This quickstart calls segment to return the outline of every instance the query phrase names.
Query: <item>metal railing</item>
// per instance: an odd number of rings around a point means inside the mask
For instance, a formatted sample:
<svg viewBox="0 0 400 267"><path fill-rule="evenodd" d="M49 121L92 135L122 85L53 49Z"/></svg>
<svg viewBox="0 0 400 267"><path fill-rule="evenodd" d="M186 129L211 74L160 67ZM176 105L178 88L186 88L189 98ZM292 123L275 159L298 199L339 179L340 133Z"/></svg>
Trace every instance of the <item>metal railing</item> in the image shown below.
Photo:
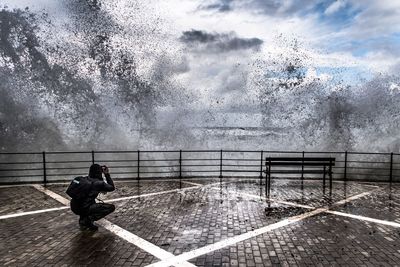
<svg viewBox="0 0 400 267"><path fill-rule="evenodd" d="M333 180L348 180L394 182L400 182L400 153L338 152L286 151L248 150L196 150L144 151L135 151L75 151L53 152L0 152L0 183L52 182L69 180L76 176L87 175L89 166L93 163L106 164L111 168L113 177L119 179L133 179L174 178L178 179L200 177L231 177L264 178L265 162L267 157L275 157L284 155L290 157L309 156L334 157L336 164L333 168ZM285 174L284 178L299 178L297 174ZM320 179L322 178L311 174L307 179Z"/></svg>

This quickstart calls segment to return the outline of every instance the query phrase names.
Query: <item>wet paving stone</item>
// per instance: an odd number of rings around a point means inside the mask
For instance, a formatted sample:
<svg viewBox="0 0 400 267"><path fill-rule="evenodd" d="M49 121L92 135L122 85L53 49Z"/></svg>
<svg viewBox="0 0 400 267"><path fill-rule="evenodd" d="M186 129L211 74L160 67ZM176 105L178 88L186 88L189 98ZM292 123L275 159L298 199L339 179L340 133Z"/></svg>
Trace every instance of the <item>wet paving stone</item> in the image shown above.
<svg viewBox="0 0 400 267"><path fill-rule="evenodd" d="M145 198L141 200L137 199L116 203L117 207L115 214L111 215L109 219L116 224L176 255L237 235L271 224L288 217L303 213L304 209L277 204L273 204L267 212L268 205L265 201L261 201L228 193L225 189L217 190L211 187L191 189L181 193L174 193ZM280 212L270 212L278 207Z"/></svg>
<svg viewBox="0 0 400 267"><path fill-rule="evenodd" d="M129 196L139 195L159 192L178 189L182 188L193 187L194 185L182 182L181 184L177 181L145 181L136 182L138 181L115 181L116 190L112 192L104 193L99 194L99 199L105 200L112 199ZM64 197L69 199L69 196L64 192L67 190L68 184L52 184L47 186L47 188L59 194Z"/></svg>
<svg viewBox="0 0 400 267"><path fill-rule="evenodd" d="M120 238L108 231L100 227L98 232L82 231L78 230L77 217L68 211L56 211L34 216L29 216L0 220L0 266L144 266L157 261L158 259Z"/></svg>
<svg viewBox="0 0 400 267"><path fill-rule="evenodd" d="M366 196L337 207L333 208L333 210L339 211L372 218L391 221L395 222L400 223L400 185L394 185L390 187L388 186L381 186L381 189L370 194Z"/></svg>
<svg viewBox="0 0 400 267"><path fill-rule="evenodd" d="M328 183L324 191L322 181L303 180L303 184L300 180L276 180L272 182L271 189L271 198L273 199L286 201L316 207L329 206L334 203L352 196L367 192L375 189L376 188L369 185L361 184L350 182L345 184L338 182L333 183L331 192Z"/></svg>
<svg viewBox="0 0 400 267"><path fill-rule="evenodd" d="M327 185L324 192L322 181L304 180L302 183L300 180L274 179L271 184L271 199L274 200L291 202L297 204L307 205L313 207L318 207L329 206L336 202L349 197L376 189L377 188L370 185L349 182L345 184L338 182L333 183L332 192ZM255 198L264 199L266 198L265 180L260 184L260 179L248 179L246 180L227 181L221 184L221 187L228 190L229 194L242 194L253 195Z"/></svg>
<svg viewBox="0 0 400 267"><path fill-rule="evenodd" d="M10 187L0 188L0 215L10 214L28 211L44 209L57 207L61 207L63 205L58 202L45 194L30 186L19 186L17 187Z"/></svg>
<svg viewBox="0 0 400 267"><path fill-rule="evenodd" d="M259 179L224 179L222 184L219 179L200 179L184 180L192 183L181 183L186 190L114 202L117 211L106 217L109 221L171 253L177 255L264 227L311 210L265 201L265 185L260 183ZM332 214L323 213L196 258L189 261L199 266L400 266L400 228L384 225ZM0 266L143 266L160 260L101 227L98 233L81 232L77 225L78 218L68 210L61 210L0 220ZM361 193L370 192L368 195L339 206L332 206L333 210L400 223L400 185L370 184L334 182L331 197L327 186L324 196L321 181L304 180L302 189L300 180L277 180L273 181L271 195L274 199L317 207L328 207L333 203ZM3 214L63 206L61 204L30 186L22 187L0 188L0 199L4 205L0 206ZM136 182L116 182L117 191L102 197L107 199L179 189L179 181L141 181L138 188ZM51 184L47 188L64 196L67 184ZM206 186L192 188L194 182Z"/></svg>
<svg viewBox="0 0 400 267"><path fill-rule="evenodd" d="M320 214L261 235L193 259L189 261L198 266L399 266L400 258L400 229L361 221L328 214Z"/></svg>

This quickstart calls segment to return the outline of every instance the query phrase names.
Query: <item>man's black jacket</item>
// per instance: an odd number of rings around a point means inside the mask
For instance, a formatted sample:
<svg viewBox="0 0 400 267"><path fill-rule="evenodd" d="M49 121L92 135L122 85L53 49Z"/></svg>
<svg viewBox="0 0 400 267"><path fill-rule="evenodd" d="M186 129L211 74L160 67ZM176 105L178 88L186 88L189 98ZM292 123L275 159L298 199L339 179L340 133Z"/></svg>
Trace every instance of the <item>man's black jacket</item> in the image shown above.
<svg viewBox="0 0 400 267"><path fill-rule="evenodd" d="M101 180L94 178L88 177L88 178L91 183L91 187L86 197L82 198L78 200L76 199L72 199L71 202L71 208L73 212L80 215L85 213L88 212L90 206L96 202L95 200L100 192L110 192L115 190L115 187L112 179L111 178L110 174L105 174L106 179L107 183Z"/></svg>

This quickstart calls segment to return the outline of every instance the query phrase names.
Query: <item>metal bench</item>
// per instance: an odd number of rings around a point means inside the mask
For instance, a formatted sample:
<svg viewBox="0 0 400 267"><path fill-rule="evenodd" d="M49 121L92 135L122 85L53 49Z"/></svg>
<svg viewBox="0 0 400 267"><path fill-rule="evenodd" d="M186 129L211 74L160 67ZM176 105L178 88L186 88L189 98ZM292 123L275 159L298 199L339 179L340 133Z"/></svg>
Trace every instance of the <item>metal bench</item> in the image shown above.
<svg viewBox="0 0 400 267"><path fill-rule="evenodd" d="M304 180L304 174L323 174L323 185L325 189L326 173L329 177L330 188L332 188L332 167L335 166L335 158L329 157L267 157L265 162L266 166L266 187L268 195L269 195L271 183L271 173L286 174L301 174L301 179ZM273 169L273 167L282 167L278 169Z"/></svg>

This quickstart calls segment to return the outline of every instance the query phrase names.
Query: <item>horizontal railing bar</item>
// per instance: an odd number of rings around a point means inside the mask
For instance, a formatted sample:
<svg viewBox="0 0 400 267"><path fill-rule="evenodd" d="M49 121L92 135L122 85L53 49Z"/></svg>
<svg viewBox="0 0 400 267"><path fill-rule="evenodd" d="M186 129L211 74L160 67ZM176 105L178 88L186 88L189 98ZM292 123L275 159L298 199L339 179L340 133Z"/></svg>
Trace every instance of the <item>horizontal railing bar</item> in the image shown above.
<svg viewBox="0 0 400 267"><path fill-rule="evenodd" d="M219 158L211 159L192 159L182 158L182 161L220 161L220 160Z"/></svg>
<svg viewBox="0 0 400 267"><path fill-rule="evenodd" d="M356 161L352 160L352 161L349 160L346 162L351 163L362 163L362 164L366 163L370 163L385 164L390 164L390 161L379 161L381 162L377 161L379 162L375 161L365 161L359 160L361 161Z"/></svg>
<svg viewBox="0 0 400 267"><path fill-rule="evenodd" d="M349 167L349 166L346 168L351 169L364 169L369 170L367 169L372 170L389 170L389 168L372 167Z"/></svg>
<svg viewBox="0 0 400 267"><path fill-rule="evenodd" d="M73 160L69 161L46 161L46 165L48 163L57 164L61 164L76 163L90 163L93 161L89 160Z"/></svg>
<svg viewBox="0 0 400 267"><path fill-rule="evenodd" d="M164 173L179 173L179 171L141 171L140 174L151 174L155 173L153 174Z"/></svg>
<svg viewBox="0 0 400 267"><path fill-rule="evenodd" d="M226 167L224 166L229 167L255 167L260 168L260 165L253 165L237 164L224 164L221 166Z"/></svg>
<svg viewBox="0 0 400 267"><path fill-rule="evenodd" d="M30 175L14 175L0 176L0 180L2 178L17 178L32 177L43 177L43 175L42 174L38 175L37 174L34 174Z"/></svg>
<svg viewBox="0 0 400 267"><path fill-rule="evenodd" d="M138 151L141 153L179 153L179 150L146 150L132 150L130 151L93 151L96 153L112 154L117 153L138 153Z"/></svg>
<svg viewBox="0 0 400 267"><path fill-rule="evenodd" d="M36 171L43 170L43 168L28 168L26 169L0 169L0 173L2 171Z"/></svg>
<svg viewBox="0 0 400 267"><path fill-rule="evenodd" d="M169 161L179 161L179 159L140 159L140 162L153 162L162 161L160 162L164 161L166 162Z"/></svg>
<svg viewBox="0 0 400 267"><path fill-rule="evenodd" d="M221 165L217 164L201 164L203 165L190 164L186 165L188 164L182 164L182 167L218 167Z"/></svg>
<svg viewBox="0 0 400 267"><path fill-rule="evenodd" d="M135 159L126 159L116 160L100 159L98 159L97 157L96 162L136 162L139 160ZM140 161L142 161L141 159Z"/></svg>
<svg viewBox="0 0 400 267"><path fill-rule="evenodd" d="M221 159L224 161L254 161L259 162L262 160L260 159L236 159L226 158ZM265 162L265 159L263 159L263 162ZM220 160L219 158L218 160Z"/></svg>
<svg viewBox="0 0 400 267"><path fill-rule="evenodd" d="M86 170L88 169L87 165L86 167L46 167L46 170L58 170L73 169L82 169Z"/></svg>
<svg viewBox="0 0 400 267"><path fill-rule="evenodd" d="M389 175L387 174L368 174L374 176L385 177L389 178ZM352 174L353 176L358 175L364 176L367 174L363 173L348 173L346 174L351 176Z"/></svg>
<svg viewBox="0 0 400 267"><path fill-rule="evenodd" d="M15 164L13 165L22 164L20 165L25 164L43 164L43 162L41 161L39 162L0 162L0 164Z"/></svg>
<svg viewBox="0 0 400 267"><path fill-rule="evenodd" d="M229 172L255 172L259 173L259 170L224 170L224 173Z"/></svg>
<svg viewBox="0 0 400 267"><path fill-rule="evenodd" d="M93 152L91 151L51 151L47 152L44 152L49 155L55 154L53 155L62 154L90 154Z"/></svg>
<svg viewBox="0 0 400 267"><path fill-rule="evenodd" d="M0 155L38 155L42 154L42 152L0 152Z"/></svg>
<svg viewBox="0 0 400 267"><path fill-rule="evenodd" d="M161 168L170 167L172 168L179 167L179 165L156 165L152 166L140 165L139 168ZM132 166L133 168L137 168L137 166ZM116 167L111 167L114 168Z"/></svg>
<svg viewBox="0 0 400 267"><path fill-rule="evenodd" d="M188 171L182 170L182 172L186 172L190 173L195 172L199 173L197 172L204 173L211 173L209 172L217 173L220 171L218 170L203 170L205 171L201 170L200 171L192 170L186 170Z"/></svg>

